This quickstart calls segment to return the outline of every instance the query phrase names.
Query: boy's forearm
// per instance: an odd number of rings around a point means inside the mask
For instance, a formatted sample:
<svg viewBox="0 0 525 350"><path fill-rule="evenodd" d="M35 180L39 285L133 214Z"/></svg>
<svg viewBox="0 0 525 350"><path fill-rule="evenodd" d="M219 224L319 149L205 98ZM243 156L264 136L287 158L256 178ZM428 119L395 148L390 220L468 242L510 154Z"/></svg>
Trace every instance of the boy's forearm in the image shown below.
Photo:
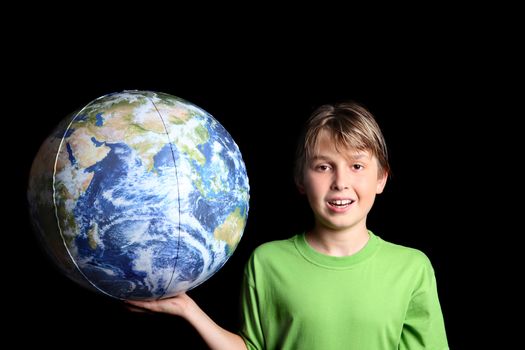
<svg viewBox="0 0 525 350"><path fill-rule="evenodd" d="M214 322L196 303L192 302L186 311L183 316L198 332L209 347L213 350L246 350L247 348L243 340L240 336L221 327Z"/></svg>

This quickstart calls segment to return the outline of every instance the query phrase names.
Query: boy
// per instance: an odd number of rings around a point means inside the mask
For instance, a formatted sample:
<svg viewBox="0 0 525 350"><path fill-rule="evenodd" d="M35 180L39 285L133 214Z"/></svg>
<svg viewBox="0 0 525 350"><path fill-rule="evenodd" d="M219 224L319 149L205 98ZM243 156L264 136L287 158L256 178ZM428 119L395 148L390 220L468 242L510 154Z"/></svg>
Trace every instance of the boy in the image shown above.
<svg viewBox="0 0 525 350"><path fill-rule="evenodd" d="M211 349L323 349L448 349L447 340L432 267L426 256L420 251L386 242L367 229L366 219L377 195L383 191L388 177L389 169L386 144L380 129L371 113L358 103L350 102L335 105L324 105L317 109L309 119L299 146L295 167L295 181L300 192L306 195L315 219L314 229L289 239L263 244L254 251L245 268L242 298L243 326L239 334L228 332L214 322L184 293L174 298L148 302L133 301L129 303L154 311L169 313L181 316L190 321Z"/></svg>

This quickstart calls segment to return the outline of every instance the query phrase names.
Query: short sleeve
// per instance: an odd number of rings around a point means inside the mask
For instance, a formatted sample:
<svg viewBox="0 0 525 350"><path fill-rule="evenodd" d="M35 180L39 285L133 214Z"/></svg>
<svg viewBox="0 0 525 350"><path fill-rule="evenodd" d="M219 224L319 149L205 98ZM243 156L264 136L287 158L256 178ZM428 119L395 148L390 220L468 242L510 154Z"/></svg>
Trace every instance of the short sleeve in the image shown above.
<svg viewBox="0 0 525 350"><path fill-rule="evenodd" d="M248 349L251 350L260 350L264 349L264 338L261 323L260 301L257 294L254 281L254 257L252 256L246 265L245 270L242 287L241 301L242 323L240 335L244 340Z"/></svg>
<svg viewBox="0 0 525 350"><path fill-rule="evenodd" d="M436 282L434 271L427 258L426 263L421 272L417 286L412 295L411 300L406 313L401 336L399 349L404 350L428 349L439 350L444 350L449 349L446 336L443 317L438 297Z"/></svg>

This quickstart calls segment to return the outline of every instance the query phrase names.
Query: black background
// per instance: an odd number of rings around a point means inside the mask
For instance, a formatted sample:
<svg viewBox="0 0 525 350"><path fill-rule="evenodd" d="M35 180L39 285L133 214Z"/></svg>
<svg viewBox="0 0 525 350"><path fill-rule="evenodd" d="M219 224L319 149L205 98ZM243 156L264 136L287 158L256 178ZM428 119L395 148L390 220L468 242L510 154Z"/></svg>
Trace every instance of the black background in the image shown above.
<svg viewBox="0 0 525 350"><path fill-rule="evenodd" d="M286 238L304 229L310 222L309 208L296 191L292 179L292 162L299 130L311 111L320 104L354 99L366 105L377 117L389 146L393 173L383 194L378 197L369 217L369 228L386 240L420 249L429 256L435 268L440 298L451 348L461 348L473 341L463 327L472 320L476 307L470 300L477 284L479 264L469 257L478 249L471 239L488 233L478 224L480 200L470 182L481 146L477 141L479 87L486 75L479 75L468 66L468 59L450 55L443 47L426 46L402 55L385 48L387 56L355 61L349 56L360 56L361 51L343 53L334 48L309 48L291 55L286 45L274 47L252 45L235 47L201 44L187 49L181 42L169 52L154 50L149 55L143 48L108 45L102 47L64 46L43 36L31 41L21 57L23 68L14 68L17 109L10 116L9 140L16 140L24 134L24 142L11 152L15 185L7 190L14 204L8 211L15 241L9 248L15 257L16 267L10 282L19 291L5 298L11 328L29 330L26 337L16 339L21 344L35 341L43 346L65 343L76 345L97 344L97 339L106 338L105 342L115 346L134 345L141 341L173 348L206 348L196 333L183 319L166 315L130 312L120 302L83 290L58 272L38 246L28 219L25 194L29 169L40 144L60 120L76 109L105 94L130 89L160 91L184 98L211 113L230 133L240 148L247 167L251 190L248 224L238 248L224 267L206 282L189 293L216 322L230 330L238 328L239 289L243 265L256 245L270 240Z"/></svg>

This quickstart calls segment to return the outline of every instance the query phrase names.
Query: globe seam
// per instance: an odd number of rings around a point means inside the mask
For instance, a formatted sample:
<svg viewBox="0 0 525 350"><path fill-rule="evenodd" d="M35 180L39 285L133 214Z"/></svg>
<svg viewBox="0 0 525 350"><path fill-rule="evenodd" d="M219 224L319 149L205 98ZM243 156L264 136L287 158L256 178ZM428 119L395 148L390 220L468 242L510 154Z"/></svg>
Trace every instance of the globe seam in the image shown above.
<svg viewBox="0 0 525 350"><path fill-rule="evenodd" d="M177 248L172 273L169 281L164 292L158 299L162 299L162 298L166 293L171 285L172 284L178 262L179 256L180 245L181 229L181 212L180 193L179 184L178 173L175 156L171 140L166 124L159 110L154 102L150 99L151 104L152 103L160 118L167 136L173 161L174 165L175 173L175 177L177 189L178 215L177 232L178 230L177 244Z"/></svg>
<svg viewBox="0 0 525 350"><path fill-rule="evenodd" d="M107 295L111 297L116 297L103 290L90 280L83 272L72 255L66 243L63 232L61 227L58 213L58 209L56 195L55 178L56 178L58 158L64 142L64 140L73 123L77 118L86 108L105 96L101 96L85 106L74 116L68 125L60 141L55 157L55 161L53 167L52 185L53 191L53 203L57 225L64 247L72 262L79 272L86 280L91 285L102 293Z"/></svg>

